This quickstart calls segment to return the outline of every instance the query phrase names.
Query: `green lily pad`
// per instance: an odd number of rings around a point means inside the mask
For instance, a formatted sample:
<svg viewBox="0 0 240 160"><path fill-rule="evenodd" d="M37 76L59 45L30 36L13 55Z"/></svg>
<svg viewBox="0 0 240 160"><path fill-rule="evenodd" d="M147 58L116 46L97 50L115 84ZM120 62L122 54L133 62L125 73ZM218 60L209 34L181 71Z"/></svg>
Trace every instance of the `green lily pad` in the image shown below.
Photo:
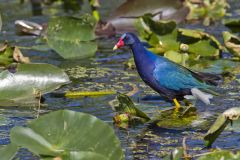
<svg viewBox="0 0 240 160"><path fill-rule="evenodd" d="M230 121L226 119L223 115L220 115L215 122L208 131L204 137L205 143L206 146L209 147L212 145L212 144L225 128L228 124Z"/></svg>
<svg viewBox="0 0 240 160"><path fill-rule="evenodd" d="M200 1L197 3L192 2L189 0L187 0L185 4L190 10L190 11L187 17L187 20L203 20L203 24L207 26L211 24L210 23L220 19L224 16L229 5L226 0L208 0Z"/></svg>
<svg viewBox="0 0 240 160"><path fill-rule="evenodd" d="M195 43L191 44L189 44L189 48L188 52L193 54L196 58L198 56L205 57L218 57L220 52L220 50L212 45L211 43L212 41L208 39L209 40L201 40Z"/></svg>
<svg viewBox="0 0 240 160"><path fill-rule="evenodd" d="M206 72L220 74L224 72L233 72L233 68L234 69L238 67L238 63L230 60L225 59L221 59L212 61L213 60L205 60L207 59L195 62L192 62L190 65L192 70L194 70L202 72Z"/></svg>
<svg viewBox="0 0 240 160"><path fill-rule="evenodd" d="M108 160L108 158L107 157L97 153L91 152L81 151L77 152L76 151L72 152L69 152L64 155L61 157L58 158L62 158L64 160Z"/></svg>
<svg viewBox="0 0 240 160"><path fill-rule="evenodd" d="M177 29L175 24L171 22L157 21L158 22L153 21L150 17L145 15L137 20L136 27L142 39L148 42L151 46L150 50L155 53L165 55L169 55L168 52L172 51L176 52L189 54L189 60L196 60L196 57L215 57L219 56L220 50L224 49L223 48L218 40L213 36L205 32L199 30L195 30L179 28ZM178 63L183 63L179 59L177 55L174 60L174 61ZM188 47L183 52L182 48L182 44ZM174 56L169 56L172 57Z"/></svg>
<svg viewBox="0 0 240 160"><path fill-rule="evenodd" d="M15 144L11 143L9 144L8 145L3 147L3 148L0 149L1 160L9 160L13 159L16 154L16 153L18 149L18 148Z"/></svg>
<svg viewBox="0 0 240 160"><path fill-rule="evenodd" d="M51 19L48 25L47 32L47 41L49 46L53 49L61 56L66 59L80 58L84 58L94 56L97 49L97 45L95 41L95 34L94 32L96 23L94 18L93 17L88 15L83 16L79 18L69 17L59 17Z"/></svg>
<svg viewBox="0 0 240 160"><path fill-rule="evenodd" d="M37 101L38 94L44 94L52 91L60 87L61 85L69 83L69 79L65 72L55 66L48 64L44 64L38 63L40 64L19 64L10 68L9 70L5 70L0 73L0 93L1 91L0 98L0 106L7 106L36 103Z"/></svg>
<svg viewBox="0 0 240 160"><path fill-rule="evenodd" d="M216 151L215 151L209 154L204 155L198 158L197 160L221 160L225 159L223 160L236 160L240 159L240 154L239 150L237 153L230 152L232 151L222 150L218 150Z"/></svg>
<svg viewBox="0 0 240 160"><path fill-rule="evenodd" d="M181 42L177 40L178 34L177 30L174 30L171 34L161 35L163 36L158 36L159 40L159 44L158 47L163 49L163 53L164 53L170 50L177 51L179 51L179 47L181 43Z"/></svg>
<svg viewBox="0 0 240 160"><path fill-rule="evenodd" d="M172 21L153 21L150 17L145 15L141 18L140 18L136 21L135 26L139 33L142 39L146 40L153 48L150 49L155 53L163 54L165 52L169 50L171 50L178 51L180 43L178 42L177 41L177 36L176 23Z"/></svg>
<svg viewBox="0 0 240 160"><path fill-rule="evenodd" d="M221 44L220 43L214 36L210 35L207 33L199 30L195 30L179 28L178 31L181 34L180 41L189 45L189 47L188 52L192 53L196 56L208 57L209 56L219 56L219 53L222 48Z"/></svg>
<svg viewBox="0 0 240 160"><path fill-rule="evenodd" d="M214 42L214 43L217 47L221 48L221 44L214 36L209 34L205 32L200 30L196 30L188 29L179 28L178 30L181 34L182 35L189 37L200 39L205 39L205 38L209 39Z"/></svg>
<svg viewBox="0 0 240 160"><path fill-rule="evenodd" d="M236 32L240 32L240 28L239 30L240 26L240 18L229 18L227 19L223 19L223 21L222 21L224 25L228 27L230 29L232 30L230 31Z"/></svg>
<svg viewBox="0 0 240 160"><path fill-rule="evenodd" d="M150 119L150 117L142 111L138 109L132 101L127 95L119 93L117 96L117 98L119 102L119 106L115 108L118 113L127 113L131 118L131 116L135 117L139 117L140 118L144 121L149 121Z"/></svg>
<svg viewBox="0 0 240 160"><path fill-rule="evenodd" d="M11 142L21 147L26 148L30 151L39 156L43 158L46 157L52 157L52 159L73 160L78 159L76 160L97 159L122 160L124 157L118 138L114 135L114 130L104 122L91 115L72 111L64 110L60 110L58 111L52 112L37 119L30 122L27 127L16 127L11 130L10 136Z"/></svg>
<svg viewBox="0 0 240 160"><path fill-rule="evenodd" d="M226 31L222 33L223 35L224 43L229 52L230 52L234 55L238 57L240 57L240 38Z"/></svg>
<svg viewBox="0 0 240 160"><path fill-rule="evenodd" d="M156 21L152 20L151 15L152 14L145 14L145 15L141 17L143 21L151 30L153 32L159 35L164 35L170 33L172 33L174 29L175 31L176 26L176 22L174 21Z"/></svg>
<svg viewBox="0 0 240 160"><path fill-rule="evenodd" d="M166 110L161 111L158 117L153 118L155 119L153 123L157 124L157 126L165 128L175 128L173 129L180 128L188 128L192 126L192 122L197 119L196 110L196 108L192 106L188 106L190 107L184 108L182 107L177 110L175 108L171 108Z"/></svg>
<svg viewBox="0 0 240 160"><path fill-rule="evenodd" d="M189 56L187 55L189 54L182 54L178 52L169 50L170 51L168 51L164 53L164 57L166 57L171 60L175 62L183 65L184 67L186 63L186 60L187 62Z"/></svg>
<svg viewBox="0 0 240 160"><path fill-rule="evenodd" d="M217 119L214 123L210 128L204 137L205 143L206 146L208 147L212 145L212 144L221 133L231 121L239 119L240 115L240 107L233 107L235 108L231 108L225 111L224 112L223 114L219 115Z"/></svg>

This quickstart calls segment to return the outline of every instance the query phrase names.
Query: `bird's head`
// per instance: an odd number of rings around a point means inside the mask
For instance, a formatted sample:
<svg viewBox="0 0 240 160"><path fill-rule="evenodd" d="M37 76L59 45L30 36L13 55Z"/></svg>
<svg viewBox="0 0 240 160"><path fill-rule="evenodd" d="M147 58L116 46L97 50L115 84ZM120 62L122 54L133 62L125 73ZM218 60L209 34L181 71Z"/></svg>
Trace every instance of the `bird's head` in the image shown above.
<svg viewBox="0 0 240 160"><path fill-rule="evenodd" d="M114 47L113 50L115 50L122 47L127 45L129 46L135 43L137 39L137 37L132 33L126 33L122 35L119 40Z"/></svg>

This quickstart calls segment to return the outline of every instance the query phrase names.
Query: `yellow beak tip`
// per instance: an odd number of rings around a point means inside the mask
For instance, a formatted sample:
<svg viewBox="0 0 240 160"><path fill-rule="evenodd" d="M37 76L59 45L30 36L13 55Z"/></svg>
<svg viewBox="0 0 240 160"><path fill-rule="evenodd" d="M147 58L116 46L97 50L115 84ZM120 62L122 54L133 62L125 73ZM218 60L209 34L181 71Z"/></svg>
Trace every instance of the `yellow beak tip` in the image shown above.
<svg viewBox="0 0 240 160"><path fill-rule="evenodd" d="M119 48L115 45L113 48L113 50L117 50Z"/></svg>

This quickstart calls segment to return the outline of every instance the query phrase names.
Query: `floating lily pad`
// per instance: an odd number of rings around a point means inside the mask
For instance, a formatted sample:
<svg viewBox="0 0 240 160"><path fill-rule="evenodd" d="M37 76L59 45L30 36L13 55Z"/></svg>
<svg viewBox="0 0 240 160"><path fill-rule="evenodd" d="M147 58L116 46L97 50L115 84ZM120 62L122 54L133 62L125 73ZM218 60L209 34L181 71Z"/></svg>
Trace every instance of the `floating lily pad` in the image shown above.
<svg viewBox="0 0 240 160"><path fill-rule="evenodd" d="M171 108L166 110L160 111L159 116L155 117L154 119L155 119L154 123L158 125L157 126L165 128L188 128L192 126L192 122L197 119L196 110L196 108L192 106L188 106L190 107L184 108L182 107L177 110L175 108Z"/></svg>
<svg viewBox="0 0 240 160"><path fill-rule="evenodd" d="M218 60L213 60L215 61L209 60L203 60L195 62L190 63L192 71L193 70L194 70L202 72L206 72L220 74L224 72L233 72L233 68L237 68L238 67L238 63L230 60L224 59L220 59Z"/></svg>
<svg viewBox="0 0 240 160"><path fill-rule="evenodd" d="M90 57L94 55L97 49L97 45L95 41L95 36L94 32L95 28L95 23L96 23L94 18L88 15L83 16L79 18L69 17L59 17L51 19L48 25L47 32L47 41L50 47L53 49L60 55L65 59L82 58Z"/></svg>
<svg viewBox="0 0 240 160"><path fill-rule="evenodd" d="M206 146L208 147L212 145L212 144L221 133L231 121L239 119L240 115L240 108L238 107L234 107L236 108L231 108L225 111L223 114L219 115L217 119L214 123L210 128L204 137L205 143Z"/></svg>
<svg viewBox="0 0 240 160"><path fill-rule="evenodd" d="M182 54L175 51L172 51L170 50L166 52L165 51L164 56L171 60L175 62L183 65L184 67L186 63L186 61L187 61L189 57L188 54Z"/></svg>
<svg viewBox="0 0 240 160"><path fill-rule="evenodd" d="M209 40L201 40L193 44L189 44L189 53L192 53L196 58L197 56L204 57L218 57L220 52L219 48L215 47L212 44L211 45L212 41L208 39Z"/></svg>
<svg viewBox="0 0 240 160"><path fill-rule="evenodd" d="M127 95L119 93L117 96L117 98L119 102L119 106L115 107L115 109L118 113L122 114L123 113L127 113L130 118L132 118L136 117L140 118L144 121L149 121L150 119L150 117L142 111L138 109L132 101Z"/></svg>
<svg viewBox="0 0 240 160"><path fill-rule="evenodd" d="M214 160L236 160L240 159L240 152L234 153L230 151L224 150L218 150L216 151L215 151L209 154L204 155L198 158L197 160L211 160L209 159Z"/></svg>
<svg viewBox="0 0 240 160"><path fill-rule="evenodd" d="M7 70L2 71L0 74L0 93L1 91L0 98L0 106L7 106L25 104L31 103L36 103L36 99L39 95L37 94L44 94L52 91L58 88L64 84L69 83L69 79L65 72L58 68L52 65L48 64L42 64L18 64L17 66L13 66Z"/></svg>
<svg viewBox="0 0 240 160"><path fill-rule="evenodd" d="M159 35L164 35L170 33L172 33L174 29L175 31L176 26L176 22L174 21L156 21L152 20L151 15L149 14L145 14L145 15L141 17L144 22L151 30L153 32Z"/></svg>
<svg viewBox="0 0 240 160"><path fill-rule="evenodd" d="M222 33L224 34L223 35L224 43L229 52L230 52L234 55L238 57L240 57L240 38L226 31Z"/></svg>
<svg viewBox="0 0 240 160"><path fill-rule="evenodd" d="M210 23L220 19L225 16L226 11L229 6L226 0L210 0L198 1L198 3L196 3L193 1L187 0L185 4L190 10L190 12L187 17L187 20L203 20L203 24L207 26L211 24Z"/></svg>
<svg viewBox="0 0 240 160"><path fill-rule="evenodd" d="M152 47L150 50L156 53L162 54L167 51L170 50L178 51L180 43L180 42L177 41L177 36L176 23L172 21L160 21L156 22L152 20L151 19L150 17L145 15L137 20L135 24L136 28L138 31L142 39L146 40ZM158 29L159 25L161 29ZM164 31L159 31L159 30L163 30Z"/></svg>
<svg viewBox="0 0 240 160"><path fill-rule="evenodd" d="M173 22L168 22L160 21L156 22L152 20L150 16L146 15L138 19L136 23L136 27L142 39L148 42L151 47L148 49L155 53L164 54L169 54L166 52L175 51L175 56L171 53L171 57L181 57L176 53L184 53L189 54L189 60L196 60L197 57L218 57L220 52L223 48L218 40L213 36L205 32L198 30L186 29L180 28L176 29L176 24ZM182 45L183 44L188 47L183 50ZM179 59L181 58L177 58L178 63L183 63ZM175 58L175 63L177 59Z"/></svg>
<svg viewBox="0 0 240 160"><path fill-rule="evenodd" d="M220 48L222 47L221 44L214 36L207 33L203 31L196 29L197 30L187 29L179 28L178 30L181 34L181 35L193 38L200 39L207 39L211 40L216 47ZM191 43L191 42L192 41L188 42Z"/></svg>
<svg viewBox="0 0 240 160"><path fill-rule="evenodd" d="M3 147L3 148L0 149L1 160L9 160L13 159L18 149L18 147L14 144L10 143L12 144L8 144L8 145Z"/></svg>
<svg viewBox="0 0 240 160"><path fill-rule="evenodd" d="M197 56L207 57L212 56L219 56L219 53L222 48L221 44L220 43L214 36L210 35L207 33L199 30L195 30L185 29L179 28L178 30L183 37L181 38L183 43L188 44L189 46L188 52L195 54Z"/></svg>
<svg viewBox="0 0 240 160"><path fill-rule="evenodd" d="M240 28L239 30L240 26L240 18L229 18L227 19L223 19L223 21L222 21L224 25L228 27L230 29L232 30L230 31L236 32L240 32Z"/></svg>
<svg viewBox="0 0 240 160"><path fill-rule="evenodd" d="M124 159L123 151L122 151L119 140L115 135L113 129L104 122L91 115L72 111L64 110L61 110L50 113L30 122L27 127L14 127L11 131L10 136L11 142L15 144L20 147L26 148L30 151L42 158L47 157L54 159L68 160L72 160L99 159L120 160Z"/></svg>

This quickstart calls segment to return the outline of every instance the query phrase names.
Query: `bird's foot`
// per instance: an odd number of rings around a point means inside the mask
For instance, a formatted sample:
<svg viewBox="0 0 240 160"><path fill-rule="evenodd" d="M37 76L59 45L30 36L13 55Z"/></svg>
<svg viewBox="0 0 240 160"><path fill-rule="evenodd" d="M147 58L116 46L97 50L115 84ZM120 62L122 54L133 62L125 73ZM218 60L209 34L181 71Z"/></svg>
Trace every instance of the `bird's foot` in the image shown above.
<svg viewBox="0 0 240 160"><path fill-rule="evenodd" d="M181 106L177 99L175 98L174 97L173 101L175 105L175 111L178 111L181 107Z"/></svg>

